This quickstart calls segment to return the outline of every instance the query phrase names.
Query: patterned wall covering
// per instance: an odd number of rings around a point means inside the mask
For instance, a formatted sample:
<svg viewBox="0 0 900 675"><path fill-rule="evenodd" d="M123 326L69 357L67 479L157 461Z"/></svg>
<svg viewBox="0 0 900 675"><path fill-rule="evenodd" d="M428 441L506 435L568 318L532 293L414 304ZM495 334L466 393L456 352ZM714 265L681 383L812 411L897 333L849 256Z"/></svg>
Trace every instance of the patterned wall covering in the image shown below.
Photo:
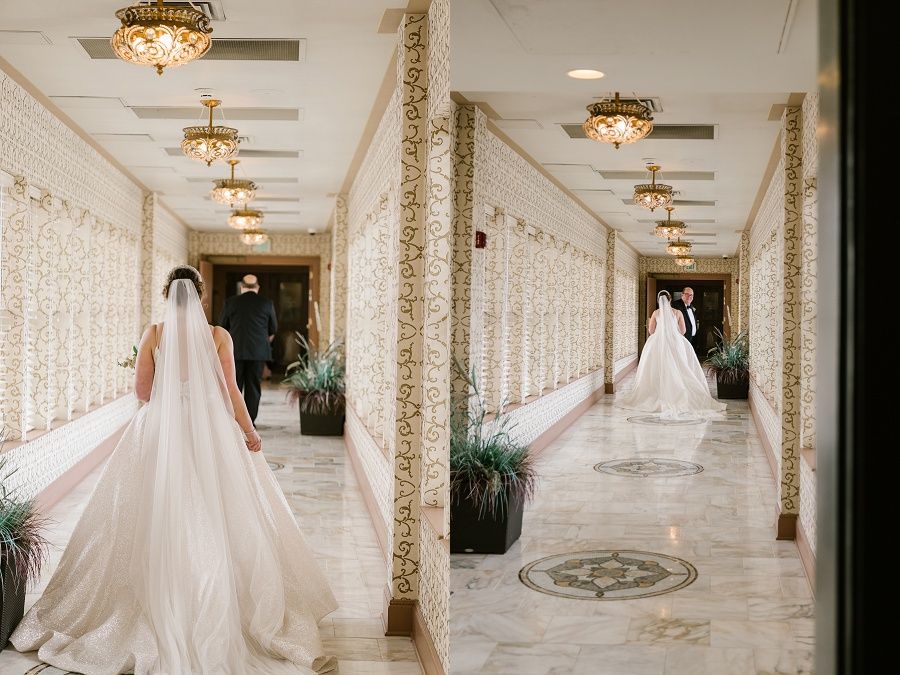
<svg viewBox="0 0 900 675"><path fill-rule="evenodd" d="M292 234L270 233L271 245L268 250L262 252L252 249L241 243L236 234L232 232L208 232L190 231L188 240L189 248L189 261L191 265L198 266L202 255L249 256L298 256L319 258L320 271L318 307L322 322L319 335L329 335L329 318L331 283L327 267L331 257L331 244L330 237L326 235Z"/></svg>
<svg viewBox="0 0 900 675"><path fill-rule="evenodd" d="M153 213L153 236L151 298L152 305L151 316L151 322L158 322L162 320L164 315L164 299L161 291L168 273L174 266L186 263L188 259L189 237L189 230L170 212L157 201Z"/></svg>
<svg viewBox="0 0 900 675"><path fill-rule="evenodd" d="M432 0L428 13L427 66L428 98L427 119L451 116L452 104L450 97L450 61L451 57L450 36L450 18L451 0Z"/></svg>
<svg viewBox="0 0 900 675"><path fill-rule="evenodd" d="M603 370L605 331L604 302L606 280L607 230L489 129L482 111L474 109L466 113L474 116L474 155L473 214L478 214L474 227L487 233L487 248L475 252L471 277L471 357L481 375L482 390L488 409L495 409L503 401L515 403L548 393L590 372Z"/></svg>
<svg viewBox="0 0 900 675"><path fill-rule="evenodd" d="M737 314L738 322L738 330L749 330L750 286L750 234L745 230L741 233L738 255L738 310Z"/></svg>
<svg viewBox="0 0 900 675"><path fill-rule="evenodd" d="M615 324L614 310L615 288L615 257L617 241L617 232L611 229L607 236L606 260L604 272L605 276L604 301L604 360L603 364L605 384L610 388L614 382L614 334ZM612 391L608 387L607 392Z"/></svg>
<svg viewBox="0 0 900 675"><path fill-rule="evenodd" d="M6 450L25 494L34 496L76 463L130 417L137 405L131 396L120 397L131 385L130 373L115 365L138 339L140 316L140 259L143 193L137 186L4 73L0 74L0 284L0 422L17 440L26 442ZM52 430L27 442L32 430Z"/></svg>
<svg viewBox="0 0 900 675"><path fill-rule="evenodd" d="M420 522L420 540L421 552L419 605L425 622L441 661L445 673L450 673L449 603L450 599L450 558L446 540L441 540L429 522L424 517Z"/></svg>
<svg viewBox="0 0 900 675"><path fill-rule="evenodd" d="M396 312L396 245L399 218L396 207L400 176L399 166L400 104L399 91L394 91L348 196L347 315L355 318L347 323L347 400L366 431L358 433L372 439L369 443L354 442L367 465L376 468L367 472L374 492L388 497L379 503L390 533L393 521L393 471L389 458L393 456L393 436L385 431L392 426L393 393L395 378L394 316Z"/></svg>
<svg viewBox="0 0 900 675"><path fill-rule="evenodd" d="M612 310L614 342L613 359L614 363L627 362L637 356L638 346L639 305L638 280L640 274L639 255L619 238L616 242L615 257L615 287Z"/></svg>
<svg viewBox="0 0 900 675"><path fill-rule="evenodd" d="M817 182L818 158L816 132L818 117L818 94L812 93L805 97L802 108L802 140L803 168L802 187L803 195L802 218L802 259L800 301L802 315L801 324L801 360L800 383L801 447L815 449L815 373L817 293Z"/></svg>
<svg viewBox="0 0 900 675"><path fill-rule="evenodd" d="M332 241L330 279L331 284L330 305L331 328L329 337L331 341L345 337L347 328L347 271L348 237L348 210L347 195L337 195L331 226Z"/></svg>
<svg viewBox="0 0 900 675"><path fill-rule="evenodd" d="M799 520L814 555L816 551L816 511L817 507L816 498L816 473L805 460L801 458L800 469L800 509Z"/></svg>

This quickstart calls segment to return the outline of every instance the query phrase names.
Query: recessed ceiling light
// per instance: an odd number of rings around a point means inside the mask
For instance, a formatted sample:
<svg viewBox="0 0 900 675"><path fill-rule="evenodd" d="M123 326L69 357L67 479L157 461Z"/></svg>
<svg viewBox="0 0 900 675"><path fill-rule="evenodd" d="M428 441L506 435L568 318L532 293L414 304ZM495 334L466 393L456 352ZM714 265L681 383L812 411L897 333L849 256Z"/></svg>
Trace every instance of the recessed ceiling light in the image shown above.
<svg viewBox="0 0 900 675"><path fill-rule="evenodd" d="M604 77L605 73L597 70L589 69L576 69L568 71L568 76L577 79L599 79Z"/></svg>

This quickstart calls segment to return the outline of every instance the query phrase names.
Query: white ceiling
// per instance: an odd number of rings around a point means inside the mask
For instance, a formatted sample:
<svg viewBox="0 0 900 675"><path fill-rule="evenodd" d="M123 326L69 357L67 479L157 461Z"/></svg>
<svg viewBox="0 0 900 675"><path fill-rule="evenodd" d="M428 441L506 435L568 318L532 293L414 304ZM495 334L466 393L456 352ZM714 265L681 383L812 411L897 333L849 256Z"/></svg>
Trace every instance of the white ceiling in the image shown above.
<svg viewBox="0 0 900 675"><path fill-rule="evenodd" d="M665 212L651 212L630 204L633 184L646 180L605 180L598 171L643 171L647 159L655 159L662 167L659 179L674 186L677 200L715 201L715 206L677 206L672 217L686 221L696 255L733 255L765 172L780 125L769 119L773 105L785 105L791 92L815 91L817 57L815 0L760 0L742 3L718 0L696 0L692 3L651 0L641 3L618 3L605 0L454 0L452 16L452 88L471 101L484 103L498 127L586 203L605 222L644 255L664 255L664 242L651 234L654 219L665 219ZM612 92L659 99L663 111L653 115L657 124L715 124L715 140L644 140L617 149L591 140L570 138L559 124L584 122L587 105ZM607 73L603 79L587 81L568 78L567 70L590 67ZM666 173L679 171L712 172L713 179L667 180Z"/></svg>
<svg viewBox="0 0 900 675"><path fill-rule="evenodd" d="M227 176L229 166L218 162L207 169L206 164L167 154L165 148L179 148L183 127L198 123L189 119L138 119L131 106L191 106L201 115L199 88L211 88L215 97L222 99L225 119L250 141L241 144L243 150L299 150L299 158L241 158L237 175L256 179L262 187L255 206L266 212L264 227L273 232L324 230L381 84L396 41L395 35L376 32L386 8L399 4L388 0L221 0L227 20L212 22L213 38L301 38L301 62L200 60L157 76L154 70L114 60L92 60L74 37L109 37L119 24L114 11L128 4L127 0L51 0L30 3L0 0L0 54L58 105L149 188L162 193L162 201L192 227L201 230L228 230L225 220L229 209L207 199L212 179ZM300 121L229 120L229 108L300 108ZM8 31L38 31L43 35L15 33Z"/></svg>

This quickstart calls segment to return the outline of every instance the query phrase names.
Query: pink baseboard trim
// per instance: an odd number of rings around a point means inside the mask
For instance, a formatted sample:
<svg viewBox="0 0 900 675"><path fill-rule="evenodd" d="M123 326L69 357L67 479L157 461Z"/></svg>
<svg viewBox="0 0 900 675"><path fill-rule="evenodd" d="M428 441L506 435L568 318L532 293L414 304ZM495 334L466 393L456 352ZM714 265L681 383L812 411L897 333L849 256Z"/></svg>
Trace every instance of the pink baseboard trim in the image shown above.
<svg viewBox="0 0 900 675"><path fill-rule="evenodd" d="M538 453L545 449L548 446L582 415L604 396L604 388L599 388L569 411L566 415L538 436L529 446L533 452Z"/></svg>
<svg viewBox="0 0 900 675"><path fill-rule="evenodd" d="M748 398L748 402L753 420L767 459L769 463L773 478L777 484L780 480L777 457L769 439L765 432L765 428L761 421L757 410L752 398Z"/></svg>
<svg viewBox="0 0 900 675"><path fill-rule="evenodd" d="M63 498L67 495L88 475L96 468L111 454L128 425L127 422L109 436L97 446L87 455L59 477L37 495L36 500L38 511L46 514Z"/></svg>
<svg viewBox="0 0 900 675"><path fill-rule="evenodd" d="M350 435L345 433L343 438L358 483L380 547L386 561L391 561L390 547L388 545L388 533L370 483L368 477L365 472L359 455L359 451L354 444ZM348 409L346 414L350 415L355 413Z"/></svg>
<svg viewBox="0 0 900 675"><path fill-rule="evenodd" d="M633 370L637 367L638 362L638 358L636 356L632 361L616 374L615 373L613 379L615 384L617 384L629 374Z"/></svg>
<svg viewBox="0 0 900 675"><path fill-rule="evenodd" d="M814 596L815 594L815 577L816 557L811 547L810 541L802 526L802 523L798 517L796 532L796 541L799 551L802 564L811 588Z"/></svg>
<svg viewBox="0 0 900 675"><path fill-rule="evenodd" d="M425 675L446 675L432 637L428 629L418 603L416 604L413 612L412 637L415 648Z"/></svg>

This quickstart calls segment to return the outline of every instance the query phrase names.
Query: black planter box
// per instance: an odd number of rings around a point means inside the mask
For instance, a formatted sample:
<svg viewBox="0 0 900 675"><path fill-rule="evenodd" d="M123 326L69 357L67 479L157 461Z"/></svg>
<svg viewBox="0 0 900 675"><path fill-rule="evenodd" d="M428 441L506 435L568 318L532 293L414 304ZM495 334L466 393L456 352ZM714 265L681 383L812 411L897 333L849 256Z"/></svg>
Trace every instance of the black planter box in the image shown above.
<svg viewBox="0 0 900 675"><path fill-rule="evenodd" d="M520 500L510 498L502 518L497 521L488 514L480 520L478 511L471 502L464 500L451 504L451 553L504 554L521 535L524 506Z"/></svg>
<svg viewBox="0 0 900 675"><path fill-rule="evenodd" d="M23 617L25 598L25 583L21 583L5 559L2 563L2 598L0 598L0 650L7 646L10 636Z"/></svg>
<svg viewBox="0 0 900 675"><path fill-rule="evenodd" d="M722 399L747 399L749 391L749 380L742 382L734 382L724 383L717 378L717 398Z"/></svg>
<svg viewBox="0 0 900 675"><path fill-rule="evenodd" d="M345 416L343 409L339 412L327 415L317 415L300 412L300 431L302 435L328 436L342 436Z"/></svg>

